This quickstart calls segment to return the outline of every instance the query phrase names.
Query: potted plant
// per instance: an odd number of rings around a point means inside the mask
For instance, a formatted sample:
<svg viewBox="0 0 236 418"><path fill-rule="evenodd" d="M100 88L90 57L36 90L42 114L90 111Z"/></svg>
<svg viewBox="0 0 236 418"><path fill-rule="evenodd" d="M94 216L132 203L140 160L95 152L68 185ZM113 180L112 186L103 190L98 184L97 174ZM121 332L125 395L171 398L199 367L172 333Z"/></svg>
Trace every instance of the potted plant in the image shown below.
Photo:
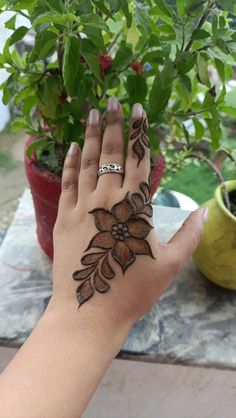
<svg viewBox="0 0 236 418"><path fill-rule="evenodd" d="M132 105L136 102L141 102L146 110L149 118L152 160L152 191L158 187L165 163L174 171L187 163L193 152L217 150L221 145L221 113L236 115L236 109L225 105L226 88L225 84L233 75L232 65L236 54L236 34L232 19L235 12L234 0L158 0L138 1L116 0L82 0L78 1L56 0L0 0L1 12L11 11L12 15L5 26L12 31L0 57L0 67L9 71L9 77L2 86L4 103L11 101L20 109L22 116L13 122L12 129L25 129L30 138L26 145L25 153L26 169L32 192L36 213L38 238L45 252L52 258L52 231L56 216L60 189L60 179L64 159L71 141L76 141L83 147L84 124L90 108L95 107L104 113L108 96L116 95L124 106L124 113L127 121ZM34 36L33 46L30 51L19 53L14 46L23 41L28 32ZM16 19L19 14L25 18L25 24L16 27ZM216 82L212 74L213 70L218 74Z"/></svg>

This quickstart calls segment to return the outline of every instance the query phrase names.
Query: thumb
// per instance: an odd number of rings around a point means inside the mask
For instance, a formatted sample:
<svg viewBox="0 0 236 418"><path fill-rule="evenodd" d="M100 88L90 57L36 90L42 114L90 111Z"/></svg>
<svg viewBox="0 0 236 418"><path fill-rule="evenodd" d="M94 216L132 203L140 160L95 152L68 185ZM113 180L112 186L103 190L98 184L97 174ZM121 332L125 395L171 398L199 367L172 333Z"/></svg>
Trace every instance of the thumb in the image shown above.
<svg viewBox="0 0 236 418"><path fill-rule="evenodd" d="M199 208L190 215L176 234L172 238L169 242L168 246L172 253L174 253L178 256L181 263L185 262L187 258L191 256L199 244L201 240L203 233L204 229L204 225L208 218L208 208Z"/></svg>

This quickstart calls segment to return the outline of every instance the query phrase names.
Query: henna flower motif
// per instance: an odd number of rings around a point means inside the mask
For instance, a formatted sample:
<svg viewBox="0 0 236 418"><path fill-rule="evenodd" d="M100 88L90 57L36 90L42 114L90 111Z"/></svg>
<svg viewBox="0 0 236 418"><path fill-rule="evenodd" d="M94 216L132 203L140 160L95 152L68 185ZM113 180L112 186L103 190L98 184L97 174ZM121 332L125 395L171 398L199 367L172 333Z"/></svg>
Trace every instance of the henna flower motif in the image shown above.
<svg viewBox="0 0 236 418"><path fill-rule="evenodd" d="M89 212L93 215L98 232L91 240L85 252L93 248L101 250L98 252L91 252L82 256L81 263L84 267L78 270L73 273L73 279L82 282L78 287L76 292L78 301L80 306L94 295L95 291L102 293L106 293L110 288L108 281L112 280L115 276L115 272L111 266L110 259L112 258L121 266L123 273L135 260L137 255L147 255L154 258L149 244L146 239L152 227L142 216L152 217L152 208L149 203L150 197L150 186L143 181L140 185L140 193L127 194L123 200L113 206L111 210L101 208L97 208Z"/></svg>
<svg viewBox="0 0 236 418"><path fill-rule="evenodd" d="M98 248L111 251L113 259L118 262L124 272L135 260L135 255L148 255L153 257L149 243L145 239L148 235L152 227L146 220L136 215L136 210L126 195L124 199L113 207L111 211L104 209L95 209L90 212L94 217L96 226L100 232L93 237L87 249Z"/></svg>

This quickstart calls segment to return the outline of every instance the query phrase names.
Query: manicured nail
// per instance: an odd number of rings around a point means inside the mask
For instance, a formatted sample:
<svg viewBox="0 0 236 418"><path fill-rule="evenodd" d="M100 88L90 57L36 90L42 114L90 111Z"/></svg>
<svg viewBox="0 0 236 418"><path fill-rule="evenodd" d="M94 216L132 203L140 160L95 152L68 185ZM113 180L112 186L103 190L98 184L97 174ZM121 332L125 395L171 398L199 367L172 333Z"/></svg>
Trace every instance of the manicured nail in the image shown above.
<svg viewBox="0 0 236 418"><path fill-rule="evenodd" d="M132 112L132 118L134 119L138 119L142 118L143 114L143 107L142 105L137 103L137 104L134 105Z"/></svg>
<svg viewBox="0 0 236 418"><path fill-rule="evenodd" d="M98 110L94 109L93 108L90 112L89 116L89 120L88 121L89 125L93 125L94 126L99 124L100 114Z"/></svg>
<svg viewBox="0 0 236 418"><path fill-rule="evenodd" d="M108 100L108 105L107 107L108 111L117 111L119 107L119 103L116 97L110 97Z"/></svg>
<svg viewBox="0 0 236 418"><path fill-rule="evenodd" d="M78 143L74 142L71 143L67 156L68 155L70 157L77 155L79 152L79 147Z"/></svg>
<svg viewBox="0 0 236 418"><path fill-rule="evenodd" d="M209 211L207 207L202 209L202 214L203 222L206 223L208 219L209 213Z"/></svg>

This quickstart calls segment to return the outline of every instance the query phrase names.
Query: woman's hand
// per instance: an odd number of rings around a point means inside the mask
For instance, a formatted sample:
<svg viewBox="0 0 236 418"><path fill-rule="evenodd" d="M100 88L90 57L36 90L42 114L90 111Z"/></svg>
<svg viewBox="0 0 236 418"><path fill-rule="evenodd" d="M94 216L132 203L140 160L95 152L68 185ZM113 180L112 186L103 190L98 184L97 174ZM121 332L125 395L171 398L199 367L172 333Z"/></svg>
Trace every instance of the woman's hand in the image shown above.
<svg viewBox="0 0 236 418"><path fill-rule="evenodd" d="M96 109L91 111L87 125L84 148L81 156L78 145L73 143L66 158L63 175L61 196L58 217L54 232L54 299L63 303L67 302L77 310L77 306L85 314L97 309L102 312L105 323L114 326L124 323L131 325L150 308L167 287L199 243L207 214L203 208L193 213L173 239L167 245L160 245L152 226L152 211L149 192L150 154L146 113L138 103L134 106L130 123L130 131L127 157L124 152L124 121L122 107L115 98L110 98L107 111L106 124L104 131L102 117ZM124 175L117 173L108 173L98 176L99 166L116 163L124 168Z"/></svg>

